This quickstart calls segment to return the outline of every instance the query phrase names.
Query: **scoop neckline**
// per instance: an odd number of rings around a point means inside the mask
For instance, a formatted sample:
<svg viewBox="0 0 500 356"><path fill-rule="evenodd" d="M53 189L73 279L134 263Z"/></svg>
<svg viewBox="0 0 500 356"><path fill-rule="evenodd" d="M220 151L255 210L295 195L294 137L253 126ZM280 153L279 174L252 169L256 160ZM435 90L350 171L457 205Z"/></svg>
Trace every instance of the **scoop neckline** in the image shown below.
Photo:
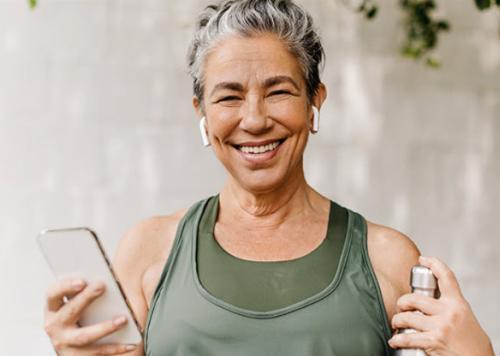
<svg viewBox="0 0 500 356"><path fill-rule="evenodd" d="M331 282L325 288L313 295L290 305L276 309L265 311L259 311L243 308L224 301L216 297L203 287L200 281L197 269L197 261L196 259L198 231L202 215L211 197L205 200L196 217L192 231L191 241L192 259L191 263L194 282L198 291L205 299L214 304L229 311L243 316L263 319L277 317L300 309L321 300L335 290L340 282L343 275L350 249L351 243L352 215L348 208L347 226L341 254L335 274ZM240 259L243 262L247 262L260 264L273 263L284 263L298 261L296 259L281 261L257 261ZM321 247L327 237L321 243L317 248L305 255L297 259L299 260L308 256ZM334 203L331 201L330 209L332 209ZM232 256L237 259L239 258L226 252L230 256Z"/></svg>
<svg viewBox="0 0 500 356"><path fill-rule="evenodd" d="M216 200L215 205L216 205L214 214L215 216L215 223L212 215L210 218L210 231L204 231L212 237L217 247L226 257L236 261L238 263L242 263L250 265L259 265L274 266L300 263L311 258L320 251L320 249L324 248L332 232L331 230L333 214L333 202L330 200L327 223L327 229L325 234L319 245L304 255L287 260L267 261L250 260L236 256L224 249L220 244L215 237L215 225L220 206L219 196L216 195L208 199L207 206L212 198ZM199 235L197 237L196 243L198 243ZM207 209L205 205L204 210Z"/></svg>

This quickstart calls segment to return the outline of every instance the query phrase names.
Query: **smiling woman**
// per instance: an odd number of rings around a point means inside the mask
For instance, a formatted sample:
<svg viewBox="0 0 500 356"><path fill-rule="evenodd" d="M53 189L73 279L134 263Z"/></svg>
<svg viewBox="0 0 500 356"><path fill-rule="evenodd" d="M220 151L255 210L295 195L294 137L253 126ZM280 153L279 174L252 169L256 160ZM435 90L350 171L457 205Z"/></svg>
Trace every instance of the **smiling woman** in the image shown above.
<svg viewBox="0 0 500 356"><path fill-rule="evenodd" d="M201 120L201 133L228 172L228 179L221 192L173 215L151 218L137 225L122 239L114 266L136 315L145 332L144 344L130 352L135 355L296 355L392 355L394 347L421 347L430 355L493 355L488 337L481 328L461 294L453 273L437 259L420 260L435 272L441 291L441 299L409 295L408 277L411 267L419 262L419 251L408 237L392 229L369 222L359 214L324 197L306 182L303 166L304 152L310 133L317 132L320 109L326 98L326 89L318 77L324 52L310 17L305 10L288 0L234 0L208 7L200 17L189 56L189 66L194 88L193 105ZM62 307L47 313L49 334L60 355L119 354L126 350L124 345L92 345L95 341L118 329L120 325L107 324L79 328L67 318L69 309L73 319L102 292L91 286L75 292L68 283L54 286L49 292L48 305L63 305L61 298L69 294L77 296ZM420 332L389 339L396 328L412 328ZM420 310L425 314L414 314L410 310Z"/></svg>
<svg viewBox="0 0 500 356"><path fill-rule="evenodd" d="M218 158L224 165L237 185L259 194L274 191L279 188L296 189L290 182L302 175L302 159L312 121L312 103L319 109L326 96L325 86L319 83L314 94L309 97L303 70L296 58L277 35L261 32L250 37L234 36L224 40L210 52L205 61L202 91L193 98L194 105L200 115L206 117L209 139Z"/></svg>

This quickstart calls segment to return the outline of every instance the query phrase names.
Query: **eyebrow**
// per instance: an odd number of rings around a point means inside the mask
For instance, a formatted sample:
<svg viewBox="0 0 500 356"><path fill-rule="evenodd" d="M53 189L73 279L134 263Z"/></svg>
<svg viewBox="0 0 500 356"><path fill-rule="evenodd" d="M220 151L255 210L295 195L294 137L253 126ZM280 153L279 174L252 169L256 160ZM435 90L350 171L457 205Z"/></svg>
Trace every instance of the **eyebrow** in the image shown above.
<svg viewBox="0 0 500 356"><path fill-rule="evenodd" d="M287 83L285 82L292 84L296 90L300 90L298 85L291 77L284 75L278 75L280 76L275 76L268 78L264 81L264 86L265 88L269 88L275 85L276 85L283 83Z"/></svg>
<svg viewBox="0 0 500 356"><path fill-rule="evenodd" d="M289 83L293 85L296 90L300 90L298 85L291 77L284 75L280 75L267 78L263 83L263 87L268 88L283 83ZM216 91L224 89L232 90L241 92L244 91L243 85L237 82L220 82L215 85L210 94L211 97Z"/></svg>
<svg viewBox="0 0 500 356"><path fill-rule="evenodd" d="M243 91L243 85L239 84L241 83L231 82L220 82L215 85L210 94L210 96L214 95L214 93L218 90L227 89L237 91Z"/></svg>

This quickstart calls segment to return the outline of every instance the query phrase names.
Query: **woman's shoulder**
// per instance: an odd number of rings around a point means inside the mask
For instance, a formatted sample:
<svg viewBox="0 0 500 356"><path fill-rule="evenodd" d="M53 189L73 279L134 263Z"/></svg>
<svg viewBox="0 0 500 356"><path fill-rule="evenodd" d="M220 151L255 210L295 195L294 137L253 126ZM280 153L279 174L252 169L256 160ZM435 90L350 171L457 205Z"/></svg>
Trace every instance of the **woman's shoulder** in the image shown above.
<svg viewBox="0 0 500 356"><path fill-rule="evenodd" d="M188 209L182 209L172 214L161 216L155 216L142 220L127 231L119 243L113 262L113 267L140 322L145 322L150 299L160 275L164 262L168 256L174 240L178 225Z"/></svg>
<svg viewBox="0 0 500 356"><path fill-rule="evenodd" d="M367 221L368 232L367 235L367 240L369 256L374 269L381 274L395 287L404 292L408 291L409 287L409 274L413 266L418 263L418 259L420 252L418 248L411 238L399 231L390 227ZM408 273L402 273L402 271L408 271Z"/></svg>
<svg viewBox="0 0 500 356"><path fill-rule="evenodd" d="M367 241L369 257L381 289L388 315L390 321L396 310L396 301L401 295L412 292L409 285L409 280L411 268L418 263L418 259L420 252L417 246L409 237L397 230L386 226L367 221Z"/></svg>
<svg viewBox="0 0 500 356"><path fill-rule="evenodd" d="M170 215L155 216L147 218L139 222L129 229L124 235L119 244L115 259L119 260L124 257L129 263L131 257L135 262L144 259L146 263L159 258L165 253L164 249L173 242L178 224L188 209L181 209Z"/></svg>
<svg viewBox="0 0 500 356"><path fill-rule="evenodd" d="M195 211L197 207L201 206L208 199L203 199L194 204L189 208L183 208L170 215L153 216L145 219L139 222L128 230L124 235L119 244L115 258L116 263L124 262L129 266L131 260L137 263L149 264L154 261L166 259L176 234L177 228L183 217Z"/></svg>

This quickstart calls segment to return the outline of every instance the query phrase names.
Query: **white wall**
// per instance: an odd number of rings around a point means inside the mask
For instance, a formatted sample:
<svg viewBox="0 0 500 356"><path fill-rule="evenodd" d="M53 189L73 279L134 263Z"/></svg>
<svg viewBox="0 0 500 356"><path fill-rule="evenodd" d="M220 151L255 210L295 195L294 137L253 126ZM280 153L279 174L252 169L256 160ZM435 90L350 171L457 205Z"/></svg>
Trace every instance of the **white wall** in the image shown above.
<svg viewBox="0 0 500 356"><path fill-rule="evenodd" d="M51 278L35 246L34 237L41 228L82 225L92 226L102 237L111 255L124 231L144 217L172 212L219 190L226 175L209 150L202 147L198 135L196 118L190 106L191 85L185 71L185 54L194 18L206 1L110 0L42 0L38 9L29 12L25 0L0 0L0 306L1 310L0 341L3 355L52 355L50 347L41 327L43 292ZM369 24L334 0L302 1L313 14L321 31L328 57L323 77L330 94L322 113L321 132L312 138L306 156L307 178L321 192L373 220L399 229L413 238L424 254L440 256L455 270L465 294L499 350L500 346L499 262L500 234L497 204L500 199L500 48L498 12L478 13L470 0L439 1L441 12L453 22L453 32L443 36L439 51L445 66L437 72L397 56L400 12L393 2L384 4L375 22Z"/></svg>

